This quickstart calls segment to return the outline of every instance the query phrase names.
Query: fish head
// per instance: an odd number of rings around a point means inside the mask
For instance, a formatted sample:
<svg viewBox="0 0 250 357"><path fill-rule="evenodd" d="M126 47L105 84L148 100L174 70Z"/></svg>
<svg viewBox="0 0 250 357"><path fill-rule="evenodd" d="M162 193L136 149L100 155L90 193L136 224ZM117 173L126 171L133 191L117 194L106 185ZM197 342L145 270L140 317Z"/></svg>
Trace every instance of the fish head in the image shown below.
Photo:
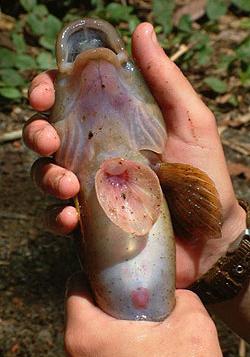
<svg viewBox="0 0 250 357"><path fill-rule="evenodd" d="M58 36L56 48L56 54L59 73L56 85L56 105L52 113L52 122L70 118L76 120L80 118L89 119L79 124L85 133L98 133L91 142L91 150L95 144L95 154L113 151L109 148L127 146L125 151L134 152L145 150L161 154L165 147L167 135L164 120L160 110L154 98L150 92L140 72L127 54L124 43L112 25L100 19L85 18L74 22L63 29ZM97 149L97 140L99 146L102 150ZM122 153L115 153L116 158ZM83 141L89 142L87 136ZM98 128L102 128L101 133Z"/></svg>
<svg viewBox="0 0 250 357"><path fill-rule="evenodd" d="M57 62L60 73L71 74L75 74L80 78L82 72L96 73L101 68L108 79L108 89L116 89L115 82L117 82L117 76L121 77L125 77L127 81L133 80L135 68L133 62L129 59L124 43L112 25L103 20L86 18L74 22L67 26L59 33L56 46ZM112 81L115 85L112 86Z"/></svg>

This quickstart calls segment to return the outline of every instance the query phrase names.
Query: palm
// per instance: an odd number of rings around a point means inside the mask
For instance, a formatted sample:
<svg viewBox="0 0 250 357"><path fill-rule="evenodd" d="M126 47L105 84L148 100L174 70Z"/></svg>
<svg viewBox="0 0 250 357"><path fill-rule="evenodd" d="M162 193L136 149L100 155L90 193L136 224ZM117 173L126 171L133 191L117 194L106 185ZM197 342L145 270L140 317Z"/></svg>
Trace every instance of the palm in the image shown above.
<svg viewBox="0 0 250 357"><path fill-rule="evenodd" d="M179 138L174 135L170 131L165 153L164 158L167 162L186 163L194 166L207 173L210 178L212 178L219 193L224 213L233 205L235 198L224 162L223 154L221 146L218 142L217 130L213 130L210 135L206 135L204 139L198 136L203 145L200 145L194 131L201 131L202 128L192 128L191 134L194 140L187 140L183 137ZM193 245L180 237L176 237L177 269L177 287L186 287L192 283L216 261L211 256L216 249L218 250L218 241L214 240L209 242L198 242Z"/></svg>

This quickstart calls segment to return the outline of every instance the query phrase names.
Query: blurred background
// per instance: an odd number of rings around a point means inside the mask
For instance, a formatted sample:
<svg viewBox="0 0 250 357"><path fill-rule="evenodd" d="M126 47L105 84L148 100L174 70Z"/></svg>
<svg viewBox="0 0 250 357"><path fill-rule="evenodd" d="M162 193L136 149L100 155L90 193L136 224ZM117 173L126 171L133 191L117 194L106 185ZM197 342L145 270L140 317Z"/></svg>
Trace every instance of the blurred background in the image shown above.
<svg viewBox="0 0 250 357"><path fill-rule="evenodd" d="M72 0L52 1L24 0L16 1L2 0L0 18L0 191L0 356L45 357L58 357L63 355L63 335L64 293L66 280L73 272L79 270L79 266L72 239L54 236L43 228L42 215L47 205L55 202L52 198L46 197L37 190L30 178L30 167L36 156L25 148L21 140L21 128L33 113L27 102L28 83L36 74L46 69L55 67L54 47L56 35L64 23L85 16L101 17L116 25L130 52L131 34L139 22L147 20L154 24L160 42L170 57L178 64L207 104L216 114L219 129L233 183L238 196L250 200L250 56L250 0L132 0L110 1L98 0L80 1ZM217 320L221 345L225 357L250 357L250 349L247 345Z"/></svg>

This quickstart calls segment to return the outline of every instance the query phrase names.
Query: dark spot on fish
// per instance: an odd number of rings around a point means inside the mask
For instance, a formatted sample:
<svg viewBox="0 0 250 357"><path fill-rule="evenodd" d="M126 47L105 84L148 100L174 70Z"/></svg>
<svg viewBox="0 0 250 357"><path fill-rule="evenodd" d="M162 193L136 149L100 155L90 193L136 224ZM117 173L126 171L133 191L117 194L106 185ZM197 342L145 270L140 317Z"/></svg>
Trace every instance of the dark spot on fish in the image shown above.
<svg viewBox="0 0 250 357"><path fill-rule="evenodd" d="M84 114L82 117L82 121L85 121L87 118Z"/></svg>
<svg viewBox="0 0 250 357"><path fill-rule="evenodd" d="M92 131L89 131L88 136L89 141L94 135Z"/></svg>
<svg viewBox="0 0 250 357"><path fill-rule="evenodd" d="M105 88L105 84L102 83L101 86L103 88Z"/></svg>
<svg viewBox="0 0 250 357"><path fill-rule="evenodd" d="M125 209L125 206L121 206L122 209Z"/></svg>
<svg viewBox="0 0 250 357"><path fill-rule="evenodd" d="M126 195L123 191L121 194L121 197L125 200L126 199Z"/></svg>
<svg viewBox="0 0 250 357"><path fill-rule="evenodd" d="M151 64L149 64L146 68L148 71L151 67Z"/></svg>

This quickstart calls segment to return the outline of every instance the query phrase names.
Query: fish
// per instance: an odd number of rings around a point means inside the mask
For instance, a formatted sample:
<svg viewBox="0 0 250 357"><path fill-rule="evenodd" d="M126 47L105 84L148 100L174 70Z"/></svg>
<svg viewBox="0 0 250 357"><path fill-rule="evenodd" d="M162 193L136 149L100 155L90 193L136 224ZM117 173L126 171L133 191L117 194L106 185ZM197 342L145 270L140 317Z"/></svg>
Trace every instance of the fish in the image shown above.
<svg viewBox="0 0 250 357"><path fill-rule="evenodd" d="M79 216L81 234L79 250L83 268L89 281L96 304L109 315L119 319L129 320L162 321L170 314L175 305L176 250L174 237L176 233L191 240L217 238L221 236L221 208L219 196L212 180L202 171L184 163L169 163L162 158L168 138L164 118L157 103L147 86L141 73L127 53L124 43L112 25L102 19L84 18L73 22L62 29L57 38L56 53L58 72L55 83L55 103L51 112L50 121L57 131L61 141L60 147L55 155L55 162L76 174L80 183L80 190L75 200Z"/></svg>

